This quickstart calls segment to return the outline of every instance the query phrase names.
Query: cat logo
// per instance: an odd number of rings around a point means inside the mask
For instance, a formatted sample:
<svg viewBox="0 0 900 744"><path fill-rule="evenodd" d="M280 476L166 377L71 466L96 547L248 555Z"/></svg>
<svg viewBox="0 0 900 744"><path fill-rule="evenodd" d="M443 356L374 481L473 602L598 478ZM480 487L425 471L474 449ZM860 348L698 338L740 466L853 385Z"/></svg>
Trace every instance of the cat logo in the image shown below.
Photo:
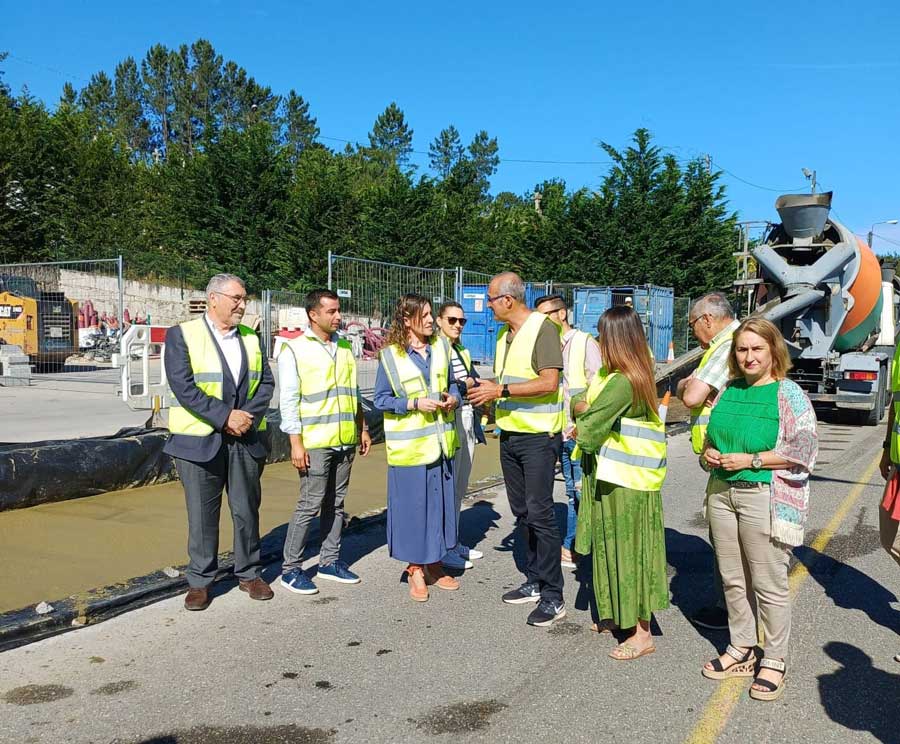
<svg viewBox="0 0 900 744"><path fill-rule="evenodd" d="M24 309L22 305L0 304L0 319L17 319L22 314Z"/></svg>

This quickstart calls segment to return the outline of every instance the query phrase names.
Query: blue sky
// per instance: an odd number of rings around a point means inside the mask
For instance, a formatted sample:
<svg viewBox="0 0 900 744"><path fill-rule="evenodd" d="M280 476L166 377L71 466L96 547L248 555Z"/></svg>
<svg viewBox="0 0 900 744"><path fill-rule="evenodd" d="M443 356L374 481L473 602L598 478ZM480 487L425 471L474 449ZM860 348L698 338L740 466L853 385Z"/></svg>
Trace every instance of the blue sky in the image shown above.
<svg viewBox="0 0 900 744"><path fill-rule="evenodd" d="M855 231L865 234L873 222L900 217L900 5L895 0L794 2L603 2L579 3L515 2L277 2L273 0L166 3L0 0L0 48L12 54L3 65L6 80L17 92L26 83L32 94L54 106L66 79L80 87L100 68L111 73L116 63L130 54L139 60L154 42L174 46L203 37L279 94L294 88L309 101L324 136L363 142L377 114L391 101L397 101L415 132L414 148L424 152L440 129L453 122L467 142L480 128L499 138L501 162L492 191L528 192L544 178L559 177L571 188L598 186L607 167L600 140L623 147L636 127L650 128L657 142L681 159L710 153L715 167L723 168L731 207L744 219L776 219L772 203L780 190L807 189L801 168L816 169L821 187L834 190L834 213ZM900 226L876 226L875 250L900 252ZM569 161L522 164L513 160ZM428 158L416 156L423 169Z"/></svg>

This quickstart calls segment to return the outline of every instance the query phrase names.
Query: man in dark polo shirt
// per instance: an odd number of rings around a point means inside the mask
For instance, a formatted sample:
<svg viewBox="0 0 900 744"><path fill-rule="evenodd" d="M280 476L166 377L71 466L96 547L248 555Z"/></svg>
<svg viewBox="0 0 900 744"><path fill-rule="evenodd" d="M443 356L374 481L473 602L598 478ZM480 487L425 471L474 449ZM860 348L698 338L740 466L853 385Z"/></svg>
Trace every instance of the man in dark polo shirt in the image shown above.
<svg viewBox="0 0 900 744"><path fill-rule="evenodd" d="M498 335L494 366L497 382L483 382L469 392L468 398L475 406L496 401L496 422L501 431L500 459L511 510L525 531L527 550L526 583L503 596L503 601L510 604L539 603L528 617L528 624L542 627L551 625L566 614L562 596L563 578L560 563L561 539L555 515L553 497L555 466L560 454L565 419L561 381L563 365L559 327L541 313L530 310L525 303L525 285L518 275L510 272L496 275L489 284L487 300L496 319L505 322Z"/></svg>

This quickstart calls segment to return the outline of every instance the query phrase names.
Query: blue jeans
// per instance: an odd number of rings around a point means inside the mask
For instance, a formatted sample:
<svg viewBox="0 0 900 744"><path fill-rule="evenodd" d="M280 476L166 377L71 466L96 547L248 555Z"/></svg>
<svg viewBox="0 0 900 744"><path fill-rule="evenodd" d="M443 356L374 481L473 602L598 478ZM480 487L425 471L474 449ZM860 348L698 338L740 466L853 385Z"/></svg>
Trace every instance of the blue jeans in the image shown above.
<svg viewBox="0 0 900 744"><path fill-rule="evenodd" d="M565 482L568 504L566 536L563 541L563 547L571 551L574 545L576 531L578 504L580 497L580 483L582 476L582 471L580 459L573 459L571 455L576 445L574 438L563 442L560 457L561 467Z"/></svg>

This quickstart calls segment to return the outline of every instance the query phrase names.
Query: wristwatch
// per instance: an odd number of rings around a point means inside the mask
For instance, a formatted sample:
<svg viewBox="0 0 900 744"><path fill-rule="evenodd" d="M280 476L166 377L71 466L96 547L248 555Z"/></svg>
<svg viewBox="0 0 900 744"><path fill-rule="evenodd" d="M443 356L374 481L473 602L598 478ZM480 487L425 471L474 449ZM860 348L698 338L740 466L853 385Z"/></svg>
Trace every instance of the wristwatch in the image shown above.
<svg viewBox="0 0 900 744"><path fill-rule="evenodd" d="M501 398L508 398L510 397L510 393L509 386L508 384L504 384L502 387L500 395Z"/></svg>
<svg viewBox="0 0 900 744"><path fill-rule="evenodd" d="M763 466L762 459L759 453L757 453L752 456L751 465L752 470L758 470Z"/></svg>

